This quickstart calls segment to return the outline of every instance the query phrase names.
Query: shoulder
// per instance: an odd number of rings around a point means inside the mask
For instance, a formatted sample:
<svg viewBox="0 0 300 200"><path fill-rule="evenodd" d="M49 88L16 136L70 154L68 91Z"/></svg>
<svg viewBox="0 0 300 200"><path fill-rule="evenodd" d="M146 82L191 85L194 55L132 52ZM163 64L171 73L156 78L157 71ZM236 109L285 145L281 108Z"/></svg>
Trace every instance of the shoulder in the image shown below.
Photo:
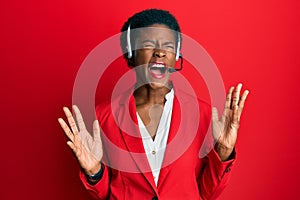
<svg viewBox="0 0 300 200"><path fill-rule="evenodd" d="M178 101L179 105L184 107L188 108L188 107L196 109L198 108L202 113L210 114L211 112L211 105L207 102L197 96L197 95L189 93L180 89L175 89L175 96Z"/></svg>
<svg viewBox="0 0 300 200"><path fill-rule="evenodd" d="M118 116L118 114L124 107L128 107L131 103L133 95L133 88L129 88L129 89L119 94L113 96L110 100L100 101L96 106L96 114L97 118L100 122L106 119L106 120L114 116Z"/></svg>

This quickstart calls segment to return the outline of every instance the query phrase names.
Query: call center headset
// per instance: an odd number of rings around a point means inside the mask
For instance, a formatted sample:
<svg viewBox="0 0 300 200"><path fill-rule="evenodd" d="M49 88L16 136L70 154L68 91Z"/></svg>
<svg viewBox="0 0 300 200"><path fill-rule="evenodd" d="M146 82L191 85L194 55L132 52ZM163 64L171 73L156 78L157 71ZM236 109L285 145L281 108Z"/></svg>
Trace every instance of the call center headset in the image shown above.
<svg viewBox="0 0 300 200"><path fill-rule="evenodd" d="M177 62L180 58L180 68L170 68L167 70L171 73L176 72L182 70L183 62L183 58L181 53L180 52L181 37L179 33L178 34L178 40L176 52L176 60ZM130 59L132 58L132 51L130 39L130 26L129 24L127 31L127 47L128 53L127 58Z"/></svg>

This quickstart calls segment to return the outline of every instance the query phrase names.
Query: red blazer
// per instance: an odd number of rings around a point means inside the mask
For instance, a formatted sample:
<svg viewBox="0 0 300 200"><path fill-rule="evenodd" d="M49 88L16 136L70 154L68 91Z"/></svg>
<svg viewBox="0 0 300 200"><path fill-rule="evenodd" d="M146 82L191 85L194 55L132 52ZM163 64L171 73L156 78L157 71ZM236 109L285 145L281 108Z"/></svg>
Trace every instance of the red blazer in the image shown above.
<svg viewBox="0 0 300 200"><path fill-rule="evenodd" d="M212 150L203 158L199 158L199 151L205 135L210 124L211 109L209 105L185 93L175 89L175 94L169 135L163 163L160 173L157 186L155 185L151 170L147 160L137 124L136 110L135 101L131 90L116 99L111 103L98 105L96 110L98 119L101 127L101 135L105 154L103 159L104 171L102 179L95 185L90 185L82 171L80 173L80 177L87 190L97 199L106 199L123 200L127 199L148 200L166 200L181 199L185 200L216 199L224 188L228 180L231 167L235 159L225 162L221 162L216 152Z"/></svg>

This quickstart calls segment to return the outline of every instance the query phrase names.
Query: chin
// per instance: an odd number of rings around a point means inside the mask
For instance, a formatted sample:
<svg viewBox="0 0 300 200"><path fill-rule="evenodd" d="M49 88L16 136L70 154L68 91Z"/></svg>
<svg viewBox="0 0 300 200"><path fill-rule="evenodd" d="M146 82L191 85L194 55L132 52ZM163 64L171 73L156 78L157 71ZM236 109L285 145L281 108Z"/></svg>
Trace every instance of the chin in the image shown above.
<svg viewBox="0 0 300 200"><path fill-rule="evenodd" d="M167 87L168 89L168 81L167 80L162 82L153 81L149 82L149 86L153 89L157 89L166 88Z"/></svg>

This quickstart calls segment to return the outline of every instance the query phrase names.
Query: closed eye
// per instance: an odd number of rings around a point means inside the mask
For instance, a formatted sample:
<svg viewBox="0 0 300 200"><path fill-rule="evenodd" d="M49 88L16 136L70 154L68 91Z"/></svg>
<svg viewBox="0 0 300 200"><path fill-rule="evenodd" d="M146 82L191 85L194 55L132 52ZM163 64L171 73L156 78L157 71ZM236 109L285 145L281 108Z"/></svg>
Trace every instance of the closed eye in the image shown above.
<svg viewBox="0 0 300 200"><path fill-rule="evenodd" d="M168 49L174 49L174 46L169 45L165 47Z"/></svg>
<svg viewBox="0 0 300 200"><path fill-rule="evenodd" d="M174 43L172 42L167 42L165 43L164 44L164 49L168 50L169 51L174 51L175 47Z"/></svg>
<svg viewBox="0 0 300 200"><path fill-rule="evenodd" d="M142 43L142 48L145 48L150 49L155 48L155 44L154 41L148 40L144 41Z"/></svg>

